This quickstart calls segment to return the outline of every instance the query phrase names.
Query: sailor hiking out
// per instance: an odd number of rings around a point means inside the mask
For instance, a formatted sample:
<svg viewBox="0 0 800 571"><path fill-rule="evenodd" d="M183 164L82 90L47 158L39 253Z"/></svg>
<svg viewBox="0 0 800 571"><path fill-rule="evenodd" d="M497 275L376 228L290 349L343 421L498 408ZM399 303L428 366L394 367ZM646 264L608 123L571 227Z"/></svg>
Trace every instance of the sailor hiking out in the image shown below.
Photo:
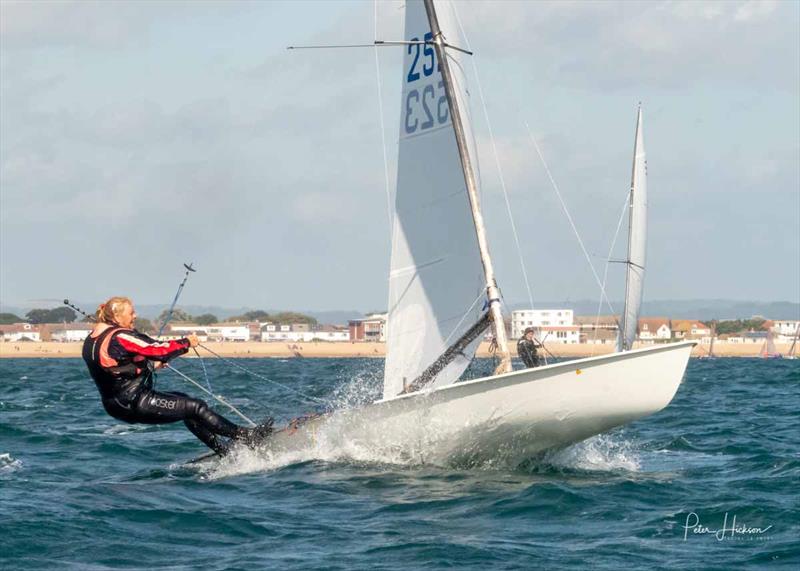
<svg viewBox="0 0 800 571"><path fill-rule="evenodd" d="M153 390L153 372L198 345L198 337L193 334L185 338L161 342L134 329L136 314L132 301L125 297L113 297L96 310L97 323L85 341L82 355L100 394L103 406L108 414L127 423L164 424L182 421L193 434L210 448L221 455L227 452L230 444L219 437L252 445L271 433L271 420L253 428L246 428L233 423L215 412L203 401L179 392L162 392Z"/></svg>
<svg viewBox="0 0 800 571"><path fill-rule="evenodd" d="M520 358L527 368L532 368L540 366L540 359L537 350L542 346L534 339L534 329L530 327L525 330L523 335L519 340L517 344L517 351Z"/></svg>

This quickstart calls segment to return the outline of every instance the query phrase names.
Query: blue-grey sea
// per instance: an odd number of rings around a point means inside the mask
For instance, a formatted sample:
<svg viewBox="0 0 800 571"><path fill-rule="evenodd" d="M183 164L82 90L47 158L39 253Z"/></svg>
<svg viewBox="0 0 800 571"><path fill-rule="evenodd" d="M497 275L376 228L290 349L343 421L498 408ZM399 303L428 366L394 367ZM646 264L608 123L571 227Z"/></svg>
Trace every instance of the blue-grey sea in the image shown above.
<svg viewBox="0 0 800 571"><path fill-rule="evenodd" d="M262 459L250 455L198 464L186 463L205 450L181 424L156 427L123 424L106 416L80 359L1 359L0 364L0 569L403 569L800 569L800 361L745 359L690 360L685 380L672 404L654 416L520 466L445 466L330 450L318 456ZM204 384L203 364L215 393L223 394L249 416L286 419L315 409L293 390L323 400L329 406L348 406L377 395L383 362L377 359L245 359L238 362L286 388L250 376L222 361L185 359L175 365ZM157 388L200 393L172 373L160 374ZM491 363L478 360L474 374Z"/></svg>

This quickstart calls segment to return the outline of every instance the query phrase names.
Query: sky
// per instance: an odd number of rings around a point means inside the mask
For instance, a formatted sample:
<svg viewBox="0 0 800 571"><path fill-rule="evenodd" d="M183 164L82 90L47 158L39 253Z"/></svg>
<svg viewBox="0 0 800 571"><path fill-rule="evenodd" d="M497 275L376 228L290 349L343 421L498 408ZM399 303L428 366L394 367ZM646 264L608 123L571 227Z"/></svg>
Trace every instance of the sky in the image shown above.
<svg viewBox="0 0 800 571"><path fill-rule="evenodd" d="M396 177L402 47L286 51L288 45L368 43L402 38L402 2L4 2L0 3L0 303L11 307L61 299L97 300L127 294L139 303L169 303L183 274L182 263L192 261L198 269L182 295L181 303L288 309L384 309L388 295L391 199ZM800 302L800 2L480 2L456 2L475 67L470 73L484 212L497 278L507 303L599 298L599 288L526 129L535 137L598 275L602 278L629 187L636 111L642 102L648 163L649 233L645 299L730 299ZM608 267L607 296L618 301L624 292L622 265ZM625 222L611 257L625 257ZM517 250L502 183L520 244Z"/></svg>

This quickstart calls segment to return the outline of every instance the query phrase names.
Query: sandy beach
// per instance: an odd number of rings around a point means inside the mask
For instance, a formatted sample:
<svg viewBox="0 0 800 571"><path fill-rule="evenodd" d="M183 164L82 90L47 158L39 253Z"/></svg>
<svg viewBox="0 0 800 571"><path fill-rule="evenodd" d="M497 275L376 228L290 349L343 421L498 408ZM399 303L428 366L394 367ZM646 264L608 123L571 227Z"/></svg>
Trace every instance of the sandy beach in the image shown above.
<svg viewBox="0 0 800 571"><path fill-rule="evenodd" d="M372 342L333 343L329 342L291 343L247 342L229 342L227 343L209 343L207 347L223 356L231 358L291 358L296 357L331 358L385 357L385 344ZM76 358L81 356L82 343L40 342L0 342L0 358ZM584 357L612 353L614 348L611 344L601 345L579 344L552 344L545 347L555 357ZM721 357L757 357L762 344L730 344L716 343L714 347L715 355ZM708 346L698 344L692 354L697 357L707 355ZM478 357L489 357L489 343L482 343L478 350ZM789 344L776 344L777 351L782 354L788 353ZM200 349L201 356L212 356L206 351ZM511 351L515 356L515 348L512 344Z"/></svg>

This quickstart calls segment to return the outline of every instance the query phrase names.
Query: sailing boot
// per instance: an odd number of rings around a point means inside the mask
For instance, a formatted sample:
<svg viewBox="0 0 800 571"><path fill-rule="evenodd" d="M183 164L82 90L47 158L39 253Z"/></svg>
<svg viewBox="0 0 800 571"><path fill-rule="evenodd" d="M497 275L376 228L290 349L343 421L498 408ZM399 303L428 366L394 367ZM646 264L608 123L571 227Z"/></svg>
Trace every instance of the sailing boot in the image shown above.
<svg viewBox="0 0 800 571"><path fill-rule="evenodd" d="M269 417L255 427L243 429L243 434L239 437L236 438L250 448L255 448L266 440L273 432L274 418Z"/></svg>

